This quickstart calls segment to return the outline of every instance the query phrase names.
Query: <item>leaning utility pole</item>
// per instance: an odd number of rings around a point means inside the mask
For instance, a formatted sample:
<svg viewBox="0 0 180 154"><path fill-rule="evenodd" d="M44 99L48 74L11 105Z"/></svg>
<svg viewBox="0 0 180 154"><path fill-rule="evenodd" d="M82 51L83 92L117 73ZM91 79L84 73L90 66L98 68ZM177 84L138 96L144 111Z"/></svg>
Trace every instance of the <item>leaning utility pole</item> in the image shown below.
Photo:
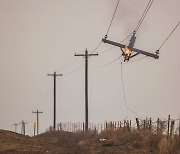
<svg viewBox="0 0 180 154"><path fill-rule="evenodd" d="M56 72L53 73L55 74L46 74L49 76L53 76L54 78L54 124L53 125L55 131L56 129L56 77L58 76L62 76L62 74L56 74Z"/></svg>
<svg viewBox="0 0 180 154"><path fill-rule="evenodd" d="M16 126L15 127L15 133L17 133L17 126L20 125L16 123L12 125Z"/></svg>
<svg viewBox="0 0 180 154"><path fill-rule="evenodd" d="M44 112L40 112L37 110L36 112L34 111L31 112L34 113L38 114L37 115L37 134L38 136L39 128L39 118L38 117L39 113L43 113Z"/></svg>
<svg viewBox="0 0 180 154"><path fill-rule="evenodd" d="M98 54L91 54L93 53L89 54L88 53L87 49L86 48L85 54L75 54L75 56L81 56L85 58L85 129L87 132L88 128L88 58L92 56L98 56Z"/></svg>

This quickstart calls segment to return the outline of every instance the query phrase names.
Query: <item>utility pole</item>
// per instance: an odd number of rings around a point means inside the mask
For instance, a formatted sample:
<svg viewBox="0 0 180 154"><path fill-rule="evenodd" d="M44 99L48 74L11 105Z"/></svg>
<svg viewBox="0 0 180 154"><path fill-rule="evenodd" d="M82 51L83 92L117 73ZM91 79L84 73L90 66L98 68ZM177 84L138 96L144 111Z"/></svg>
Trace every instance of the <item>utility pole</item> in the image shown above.
<svg viewBox="0 0 180 154"><path fill-rule="evenodd" d="M15 133L17 133L17 126L20 125L16 123L12 125L16 126L15 127Z"/></svg>
<svg viewBox="0 0 180 154"><path fill-rule="evenodd" d="M62 76L62 74L56 74L56 72L53 73L55 74L46 74L49 76L53 76L54 78L54 122L53 127L54 125L54 130L56 130L56 77L58 76Z"/></svg>
<svg viewBox="0 0 180 154"><path fill-rule="evenodd" d="M39 115L38 117L39 113L43 113L44 112L40 112L37 110L36 112L34 111L31 112L34 113L38 114L37 115L37 134L38 136L39 128Z"/></svg>
<svg viewBox="0 0 180 154"><path fill-rule="evenodd" d="M88 128L88 58L92 56L98 56L98 54L91 54L93 53L89 54L88 53L87 49L86 48L85 54L75 54L75 56L81 56L85 58L85 129L87 132Z"/></svg>
<svg viewBox="0 0 180 154"><path fill-rule="evenodd" d="M29 123L28 122L24 122L22 119L22 122L18 123L22 125L21 130L21 134L25 135L25 125Z"/></svg>

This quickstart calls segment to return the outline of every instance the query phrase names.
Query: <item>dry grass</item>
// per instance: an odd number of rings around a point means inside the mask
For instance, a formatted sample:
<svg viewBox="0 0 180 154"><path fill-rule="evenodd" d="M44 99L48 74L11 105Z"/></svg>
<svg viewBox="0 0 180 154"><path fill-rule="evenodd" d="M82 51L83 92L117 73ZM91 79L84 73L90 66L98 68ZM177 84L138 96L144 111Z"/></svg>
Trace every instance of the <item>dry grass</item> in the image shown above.
<svg viewBox="0 0 180 154"><path fill-rule="evenodd" d="M137 130L132 130L125 128L119 128L121 129L103 131L99 134L93 131L91 132L76 132L76 133L60 131L47 132L39 135L35 137L30 137L21 135L6 131L0 131L0 152L7 153L48 153L77 154L81 153L84 154L107 154L111 153L116 154L133 153L144 154L142 153L173 154L180 154L180 143L179 136L173 136L171 141L166 139L168 138L164 135L159 135L152 133L148 130L144 129L139 131ZM100 139L107 139L101 142Z"/></svg>

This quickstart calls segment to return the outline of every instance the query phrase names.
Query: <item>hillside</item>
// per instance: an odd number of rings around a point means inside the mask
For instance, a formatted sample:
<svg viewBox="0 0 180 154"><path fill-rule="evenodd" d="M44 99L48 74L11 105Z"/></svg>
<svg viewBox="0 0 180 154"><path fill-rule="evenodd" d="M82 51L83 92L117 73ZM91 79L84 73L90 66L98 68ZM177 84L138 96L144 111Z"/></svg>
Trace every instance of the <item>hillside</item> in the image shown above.
<svg viewBox="0 0 180 154"><path fill-rule="evenodd" d="M87 132L89 133L80 132L74 133L61 131L63 132L56 131L43 133L35 137L31 137L22 135L8 131L0 130L0 153L47 153L78 154L82 153L87 154L100 154L111 153L115 154L122 153L169 153L171 152L176 153L180 153L179 141L177 140L170 146L167 141L164 137L151 134L147 131L139 132L135 131L130 132L126 130L107 131L100 134L96 134L95 132Z"/></svg>

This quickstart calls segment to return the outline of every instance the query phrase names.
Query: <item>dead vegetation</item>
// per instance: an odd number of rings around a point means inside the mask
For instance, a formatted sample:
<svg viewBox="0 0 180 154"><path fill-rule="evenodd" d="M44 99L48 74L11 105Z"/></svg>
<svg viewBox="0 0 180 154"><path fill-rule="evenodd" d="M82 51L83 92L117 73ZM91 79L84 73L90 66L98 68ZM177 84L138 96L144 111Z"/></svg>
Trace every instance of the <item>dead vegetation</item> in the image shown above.
<svg viewBox="0 0 180 154"><path fill-rule="evenodd" d="M113 129L105 130L98 134L98 133L94 131L82 132L73 132L57 131L47 132L34 137L30 137L7 131L0 130L0 153L48 153L77 154L81 153L86 154L116 153L158 153L162 154L166 153L179 154L180 152L180 144L179 135L174 135L172 139L168 140L166 135L153 133L149 129L145 129L137 130L138 129L131 130L126 128L119 128L115 130Z"/></svg>

